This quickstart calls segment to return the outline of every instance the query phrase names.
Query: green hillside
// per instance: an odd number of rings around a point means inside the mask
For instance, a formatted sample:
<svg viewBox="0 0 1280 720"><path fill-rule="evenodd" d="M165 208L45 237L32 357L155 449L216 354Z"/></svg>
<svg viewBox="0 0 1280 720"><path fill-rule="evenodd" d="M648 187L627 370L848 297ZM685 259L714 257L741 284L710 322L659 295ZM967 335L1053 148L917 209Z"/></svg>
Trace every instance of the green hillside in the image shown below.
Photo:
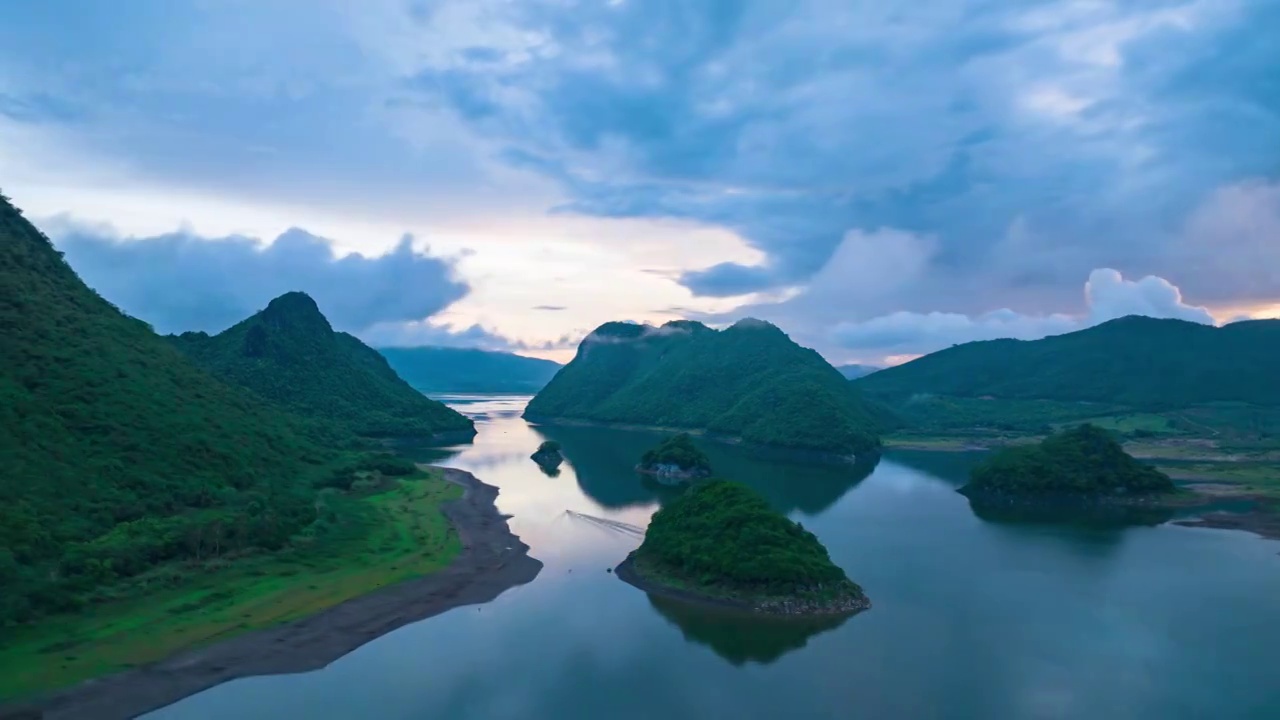
<svg viewBox="0 0 1280 720"><path fill-rule="evenodd" d="M381 355L349 334L334 332L309 295L293 291L271 301L265 309L217 335L190 332L168 338L194 361L224 380L246 388L268 400L304 415L334 422L368 437L431 437L444 434L471 437L475 432L473 422L454 410L421 394L400 378Z"/></svg>
<svg viewBox="0 0 1280 720"><path fill-rule="evenodd" d="M378 349L398 375L414 388L427 393L536 393L546 385L561 367L560 363L510 353L460 348L434 347L388 347Z"/></svg>
<svg viewBox="0 0 1280 720"><path fill-rule="evenodd" d="M319 431L202 372L143 323L125 315L84 285L46 238L5 199L0 199L0 457L4 458L0 490L0 626L48 612L72 609L99 596L112 583L174 558L210 556L251 547L275 549L315 519L313 481L337 455L323 446L345 436L319 437Z"/></svg>
<svg viewBox="0 0 1280 720"><path fill-rule="evenodd" d="M946 349L853 381L866 395L899 401L926 394L968 398L992 397L1002 399L1086 402L1146 409L1170 409L1215 402L1238 402L1269 406L1280 406L1280 376L1274 369L1280 354L1280 320L1245 321L1214 327L1185 321L1129 316L1076 332L1028 342L1009 339L969 343Z"/></svg>
<svg viewBox="0 0 1280 720"><path fill-rule="evenodd" d="M816 352L796 345L780 329L759 320L743 320L720 332L691 321L673 321L659 328L618 322L606 323L586 337L574 357L528 405L525 416L533 420L563 419L703 430L769 446L845 454L875 451L879 446L878 434L892 422L886 410L863 400L857 390Z"/></svg>

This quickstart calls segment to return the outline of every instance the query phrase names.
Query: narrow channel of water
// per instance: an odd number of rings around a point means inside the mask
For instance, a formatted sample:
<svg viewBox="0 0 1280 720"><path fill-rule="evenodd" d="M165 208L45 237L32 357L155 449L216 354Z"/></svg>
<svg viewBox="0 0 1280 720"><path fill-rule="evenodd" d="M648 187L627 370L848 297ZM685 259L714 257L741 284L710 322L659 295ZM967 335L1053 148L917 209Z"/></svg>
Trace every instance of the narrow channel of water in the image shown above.
<svg viewBox="0 0 1280 720"><path fill-rule="evenodd" d="M1069 524L977 515L955 490L974 457L960 454L901 453L888 456L869 475L839 468L791 464L731 446L705 446L719 474L748 483L819 536L837 563L865 588L875 607L844 622L756 622L654 599L605 573L640 542L634 532L574 516L566 510L642 527L671 490L639 480L631 469L655 435L601 429L532 427L518 417L526 398L461 396L449 400L479 420L475 444L420 456L470 471L501 490L499 506L545 568L537 580L486 605L456 609L375 640L317 673L238 679L146 716L154 720L305 718L311 720L591 719L834 718L1273 720L1280 717L1280 546L1240 532L1094 522ZM552 478L527 457L547 437L561 442L567 461Z"/></svg>

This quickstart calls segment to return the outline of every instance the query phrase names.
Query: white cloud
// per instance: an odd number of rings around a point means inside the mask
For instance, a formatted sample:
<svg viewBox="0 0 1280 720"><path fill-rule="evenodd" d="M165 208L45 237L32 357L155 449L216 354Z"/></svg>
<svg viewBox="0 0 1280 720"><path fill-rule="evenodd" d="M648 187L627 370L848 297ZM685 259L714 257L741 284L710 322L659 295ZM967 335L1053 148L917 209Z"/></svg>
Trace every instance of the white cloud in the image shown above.
<svg viewBox="0 0 1280 720"><path fill-rule="evenodd" d="M1214 319L1206 308L1184 304L1179 288L1161 277L1147 276L1135 281L1125 280L1118 271L1108 268L1093 270L1085 286L1085 301L1089 309L1088 324L1095 324L1130 315L1142 315L1160 318L1173 318L1213 325Z"/></svg>
<svg viewBox="0 0 1280 720"><path fill-rule="evenodd" d="M1006 308L978 315L940 312L918 313L901 311L863 321L839 323L830 329L827 339L845 351L857 351L862 358L933 352L955 344L1003 338L1030 340L1074 331L1127 315L1142 315L1161 318L1174 318L1209 324L1215 321L1206 308L1185 304L1178 288L1163 278L1147 276L1137 280L1127 280L1115 269L1101 268L1093 271L1084 286L1085 314L1081 316L1062 314L1022 314Z"/></svg>

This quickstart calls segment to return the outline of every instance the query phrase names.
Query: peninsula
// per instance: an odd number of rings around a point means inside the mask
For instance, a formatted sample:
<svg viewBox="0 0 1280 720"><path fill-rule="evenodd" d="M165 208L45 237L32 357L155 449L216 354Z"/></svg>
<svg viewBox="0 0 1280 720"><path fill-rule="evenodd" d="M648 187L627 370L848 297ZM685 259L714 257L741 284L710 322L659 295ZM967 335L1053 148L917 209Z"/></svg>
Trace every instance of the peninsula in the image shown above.
<svg viewBox="0 0 1280 720"><path fill-rule="evenodd" d="M645 452L636 468L639 473L653 476L664 482L681 482L710 477L712 473L710 462L706 455L694 445L691 437L686 433L678 433Z"/></svg>
<svg viewBox="0 0 1280 720"><path fill-rule="evenodd" d="M660 327L619 322L604 323L582 341L574 358L529 402L524 417L535 422L582 423L645 427L700 432L707 436L796 451L832 460L877 455L880 447L879 434L896 422L884 407L863 399L858 389L816 352L796 344L781 330L766 322L746 318L721 331L693 321L672 321Z"/></svg>
<svg viewBox="0 0 1280 720"><path fill-rule="evenodd" d="M687 601L777 615L832 615L851 614L870 608L870 602L860 587L830 560L827 551L812 533L771 508L762 496L743 485L725 480L713 480L695 485L654 514L642 545L615 569L619 578L649 593Z"/></svg>

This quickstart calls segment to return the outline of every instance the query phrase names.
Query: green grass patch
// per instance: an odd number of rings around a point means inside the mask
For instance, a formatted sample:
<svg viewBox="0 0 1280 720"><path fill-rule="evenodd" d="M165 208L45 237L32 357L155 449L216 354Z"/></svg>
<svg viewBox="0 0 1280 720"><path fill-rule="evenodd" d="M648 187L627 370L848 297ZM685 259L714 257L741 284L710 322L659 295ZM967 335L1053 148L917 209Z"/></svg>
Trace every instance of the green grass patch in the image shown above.
<svg viewBox="0 0 1280 720"><path fill-rule="evenodd" d="M1194 482L1227 483L1237 486L1240 493L1259 495L1280 501L1280 467L1274 464L1267 464L1240 462L1218 462L1216 463L1183 463L1164 465L1159 468L1176 479Z"/></svg>
<svg viewBox="0 0 1280 720"><path fill-rule="evenodd" d="M226 638L239 633L299 619L373 590L442 569L461 551L461 541L438 507L442 502L460 497L464 490L433 473L392 481L370 494L322 493L320 519L293 551L160 568L134 580L133 598L91 606L73 615L46 618L37 624L15 629L0 647L0 699L12 699L64 687L84 679L159 660L179 650Z"/></svg>

